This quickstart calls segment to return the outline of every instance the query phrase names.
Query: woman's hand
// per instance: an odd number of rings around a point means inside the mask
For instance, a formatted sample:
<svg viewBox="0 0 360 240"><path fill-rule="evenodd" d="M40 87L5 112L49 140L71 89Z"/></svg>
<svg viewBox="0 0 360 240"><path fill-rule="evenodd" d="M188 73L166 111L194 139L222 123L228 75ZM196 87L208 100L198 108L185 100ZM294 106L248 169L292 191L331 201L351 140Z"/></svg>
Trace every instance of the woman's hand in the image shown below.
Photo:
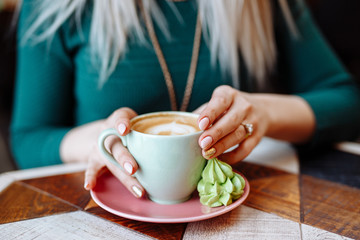
<svg viewBox="0 0 360 240"><path fill-rule="evenodd" d="M228 86L221 86L216 88L211 99L207 105L199 108L203 108L199 117L199 126L204 132L199 139L199 144L203 150L203 156L208 159L217 157L228 149L236 145L240 145L236 149L221 156L221 159L231 164L244 158L251 152L265 134L269 123L267 113L262 105L252 100L250 94L244 93ZM251 123L254 130L252 136L247 136L247 132L245 128L242 124Z"/></svg>
<svg viewBox="0 0 360 240"><path fill-rule="evenodd" d="M143 196L145 191L139 182L132 175L137 171L138 166L135 160L125 147L122 144L120 139L115 136L109 136L105 141L105 146L123 168L123 170L110 163L101 153L97 145L98 135L104 130L110 128L116 128L120 135L125 135L129 133L130 129L130 120L137 115L134 111L128 108L121 108L112 113L107 119L94 122L73 129L66 135L61 145L61 154L64 162L84 161L84 160L88 161L88 166L85 175L84 189L90 190L95 187L97 178L107 168L113 175L119 179L122 183L135 197L139 197Z"/></svg>
<svg viewBox="0 0 360 240"><path fill-rule="evenodd" d="M235 163L243 159L251 152L264 136L267 136L295 143L302 143L310 139L315 129L315 118L311 109L305 100L299 97L290 95L266 94L252 94L241 92L228 86L219 86L213 93L212 97L208 103L200 107L196 112L200 112L199 121L198 121L200 129L205 130L199 139L199 144L203 150L204 157L208 159L216 157L223 153L220 159L231 164ZM252 124L253 128L253 132L249 136L244 124ZM228 148L238 145L234 150L224 153Z"/></svg>

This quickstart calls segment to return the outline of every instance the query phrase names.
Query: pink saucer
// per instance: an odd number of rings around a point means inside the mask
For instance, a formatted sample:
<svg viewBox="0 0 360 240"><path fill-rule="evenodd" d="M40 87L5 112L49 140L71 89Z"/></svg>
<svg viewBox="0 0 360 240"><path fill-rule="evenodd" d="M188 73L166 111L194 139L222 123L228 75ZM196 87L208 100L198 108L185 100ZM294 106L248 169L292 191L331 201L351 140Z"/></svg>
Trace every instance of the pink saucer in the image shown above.
<svg viewBox="0 0 360 240"><path fill-rule="evenodd" d="M103 174L97 181L96 187L91 191L91 195L94 201L103 209L116 215L130 219L147 222L162 223L170 223L193 222L207 219L221 215L230 211L242 204L249 194L250 186L246 178L242 174L237 172L242 175L246 183L243 196L228 206L212 208L202 205L199 200L198 192L195 191L191 199L183 203L171 205L163 205L153 202L145 197L137 199L110 173Z"/></svg>

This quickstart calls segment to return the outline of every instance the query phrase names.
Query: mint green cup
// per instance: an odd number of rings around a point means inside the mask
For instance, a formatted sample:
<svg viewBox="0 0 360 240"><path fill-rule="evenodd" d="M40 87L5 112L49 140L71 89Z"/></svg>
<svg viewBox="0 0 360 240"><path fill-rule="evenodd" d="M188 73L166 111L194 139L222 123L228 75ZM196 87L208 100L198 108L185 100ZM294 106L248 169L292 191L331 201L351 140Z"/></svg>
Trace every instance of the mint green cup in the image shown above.
<svg viewBox="0 0 360 240"><path fill-rule="evenodd" d="M202 132L201 131L184 135L154 135L142 133L131 129L129 134L121 137L115 129L107 129L102 132L99 137L98 142L99 149L108 161L122 169L122 167L105 148L104 143L105 139L110 135L114 135L118 136L137 162L139 167L137 171L134 175L142 185L146 191L148 196L151 200L160 204L174 204L183 202L189 199L196 188L206 161L202 156L201 149L198 144L198 140ZM197 114L182 112L157 112L138 116L132 119L131 123L140 119L153 115L166 114L175 114L181 116L199 117Z"/></svg>

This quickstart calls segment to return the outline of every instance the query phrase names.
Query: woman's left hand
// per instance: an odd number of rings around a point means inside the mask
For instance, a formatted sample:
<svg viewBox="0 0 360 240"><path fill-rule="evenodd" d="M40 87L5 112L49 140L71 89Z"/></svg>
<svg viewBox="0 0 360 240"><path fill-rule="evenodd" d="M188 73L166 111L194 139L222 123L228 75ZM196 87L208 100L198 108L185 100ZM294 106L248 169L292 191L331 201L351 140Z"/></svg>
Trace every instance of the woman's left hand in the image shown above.
<svg viewBox="0 0 360 240"><path fill-rule="evenodd" d="M203 150L203 156L208 159L213 158L223 154L220 159L232 164L245 158L255 147L260 141L267 131L269 124L269 117L267 109L265 105L253 98L251 94L242 92L228 86L220 86L214 90L211 100L205 105L199 108L197 112L201 111L198 122L200 129L204 131L199 140L199 144ZM253 128L253 132L249 136L244 124L252 124ZM232 151L225 153L223 152L236 145L239 146Z"/></svg>

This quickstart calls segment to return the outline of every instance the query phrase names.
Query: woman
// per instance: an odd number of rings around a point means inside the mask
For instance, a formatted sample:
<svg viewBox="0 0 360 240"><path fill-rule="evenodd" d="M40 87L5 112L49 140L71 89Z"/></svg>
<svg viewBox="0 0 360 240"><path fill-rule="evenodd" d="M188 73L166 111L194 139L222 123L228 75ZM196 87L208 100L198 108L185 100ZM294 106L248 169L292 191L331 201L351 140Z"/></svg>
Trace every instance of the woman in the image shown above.
<svg viewBox="0 0 360 240"><path fill-rule="evenodd" d="M249 154L264 136L285 140L300 146L310 147L353 138L359 135L360 105L360 91L353 80L331 51L312 22L308 10L302 1L295 0L283 1L239 0L137 1L72 0L57 1L45 0L41 2L25 0L22 7L19 26L18 74L14 114L12 125L12 143L14 155L20 167L25 168L59 163L89 161L84 188L91 189L96 185L96 177L105 166L137 197L144 195L144 189L132 176L139 166L117 138L109 138L107 146L126 171L121 171L105 161L96 146L97 137L103 129L115 127L122 136L129 132L129 120L138 114L162 110L178 110L195 111L200 114L199 125L204 132L198 141L206 158L219 157L231 164L240 161ZM224 154L225 150L238 144L237 149Z"/></svg>

